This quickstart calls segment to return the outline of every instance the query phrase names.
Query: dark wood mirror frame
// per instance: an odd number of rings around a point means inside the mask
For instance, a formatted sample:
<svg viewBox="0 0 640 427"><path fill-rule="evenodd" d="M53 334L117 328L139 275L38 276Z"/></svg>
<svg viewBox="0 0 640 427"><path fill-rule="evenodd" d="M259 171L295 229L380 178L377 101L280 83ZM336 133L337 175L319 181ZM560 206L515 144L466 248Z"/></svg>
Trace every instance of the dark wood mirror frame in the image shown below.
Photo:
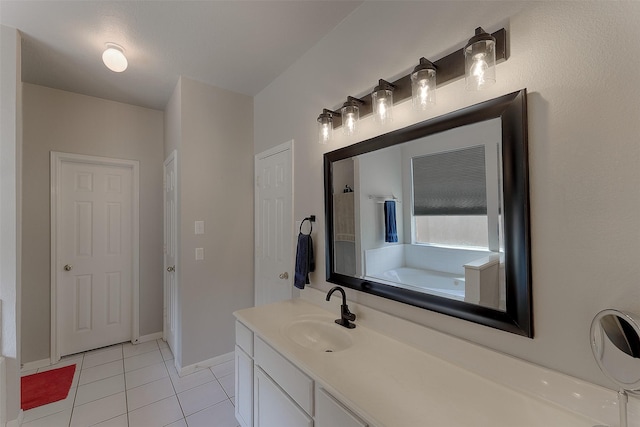
<svg viewBox="0 0 640 427"><path fill-rule="evenodd" d="M326 281L363 292L386 298L532 338L533 334L529 206L527 116L527 99L526 88L522 90L471 106L388 133L324 154L325 203L326 225ZM502 138L505 268L506 312L461 301L449 299L336 273L334 264L333 219L333 183L332 174L334 162L420 138L458 127L501 117Z"/></svg>

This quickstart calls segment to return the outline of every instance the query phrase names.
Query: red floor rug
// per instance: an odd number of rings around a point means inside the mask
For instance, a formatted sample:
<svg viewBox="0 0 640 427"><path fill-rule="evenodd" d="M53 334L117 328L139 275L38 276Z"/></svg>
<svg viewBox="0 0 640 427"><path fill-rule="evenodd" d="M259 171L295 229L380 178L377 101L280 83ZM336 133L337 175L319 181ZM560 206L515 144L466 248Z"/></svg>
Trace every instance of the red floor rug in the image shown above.
<svg viewBox="0 0 640 427"><path fill-rule="evenodd" d="M65 399L69 393L76 367L75 365L64 367L30 375L21 378L21 409L27 410L54 402Z"/></svg>

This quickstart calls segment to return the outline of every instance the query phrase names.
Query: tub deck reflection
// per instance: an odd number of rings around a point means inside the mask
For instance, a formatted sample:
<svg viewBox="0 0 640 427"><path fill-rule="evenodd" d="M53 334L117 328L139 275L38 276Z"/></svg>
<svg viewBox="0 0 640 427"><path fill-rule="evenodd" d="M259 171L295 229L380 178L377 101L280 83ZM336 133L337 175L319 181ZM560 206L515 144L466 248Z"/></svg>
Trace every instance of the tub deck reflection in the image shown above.
<svg viewBox="0 0 640 427"><path fill-rule="evenodd" d="M464 276L444 272L406 267L398 267L367 276L368 278L394 286L417 291L464 301L465 293L465 280Z"/></svg>

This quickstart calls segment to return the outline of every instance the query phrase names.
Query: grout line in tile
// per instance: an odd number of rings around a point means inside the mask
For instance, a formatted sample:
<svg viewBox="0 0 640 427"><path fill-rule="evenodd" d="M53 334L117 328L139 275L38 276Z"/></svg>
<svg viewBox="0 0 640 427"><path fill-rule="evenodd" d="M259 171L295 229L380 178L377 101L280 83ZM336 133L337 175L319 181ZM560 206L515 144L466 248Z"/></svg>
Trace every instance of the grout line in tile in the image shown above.
<svg viewBox="0 0 640 427"><path fill-rule="evenodd" d="M178 399L178 394L176 390L172 380L170 380L173 388L174 390L175 396L181 411L186 425L186 415L183 408L179 398Z"/></svg>
<svg viewBox="0 0 640 427"><path fill-rule="evenodd" d="M129 418L129 414L128 393L127 382L126 378L127 378L126 372L124 372L124 349L123 351L123 365L124 385L124 389L125 405L126 411L127 425L128 427L130 422Z"/></svg>
<svg viewBox="0 0 640 427"><path fill-rule="evenodd" d="M81 385L79 384L76 388L81 387L79 386L84 386L95 383L95 382L104 380L110 378L112 378L119 375L123 375L125 373L123 372L113 375L112 375L89 382Z"/></svg>
<svg viewBox="0 0 640 427"><path fill-rule="evenodd" d="M220 387L223 391L229 400L230 400L231 396L229 396L226 390L222 385L219 379L216 376L216 381L217 381Z"/></svg>

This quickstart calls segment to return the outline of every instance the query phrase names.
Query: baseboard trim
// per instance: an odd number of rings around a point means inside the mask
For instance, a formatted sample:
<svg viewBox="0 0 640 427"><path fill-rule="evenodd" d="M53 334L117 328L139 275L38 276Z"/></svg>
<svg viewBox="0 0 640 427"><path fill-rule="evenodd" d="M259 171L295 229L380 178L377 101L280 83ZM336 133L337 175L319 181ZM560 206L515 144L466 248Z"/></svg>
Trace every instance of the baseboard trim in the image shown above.
<svg viewBox="0 0 640 427"><path fill-rule="evenodd" d="M140 336L137 343L141 343L145 342L152 341L163 338L163 333L161 332L155 332L157 333L147 334L149 335Z"/></svg>
<svg viewBox="0 0 640 427"><path fill-rule="evenodd" d="M180 377L182 377L206 368L229 361L234 360L234 352L229 352L229 353L217 356L213 358L191 365L181 368L178 371Z"/></svg>
<svg viewBox="0 0 640 427"><path fill-rule="evenodd" d="M39 360L25 363L22 365L21 370L22 372L37 369L44 367L50 366L51 364L50 358L46 358L46 359Z"/></svg>
<svg viewBox="0 0 640 427"><path fill-rule="evenodd" d="M24 417L24 412L21 408L18 414L18 418L14 420L8 421L6 425L8 427L20 427L22 424Z"/></svg>

